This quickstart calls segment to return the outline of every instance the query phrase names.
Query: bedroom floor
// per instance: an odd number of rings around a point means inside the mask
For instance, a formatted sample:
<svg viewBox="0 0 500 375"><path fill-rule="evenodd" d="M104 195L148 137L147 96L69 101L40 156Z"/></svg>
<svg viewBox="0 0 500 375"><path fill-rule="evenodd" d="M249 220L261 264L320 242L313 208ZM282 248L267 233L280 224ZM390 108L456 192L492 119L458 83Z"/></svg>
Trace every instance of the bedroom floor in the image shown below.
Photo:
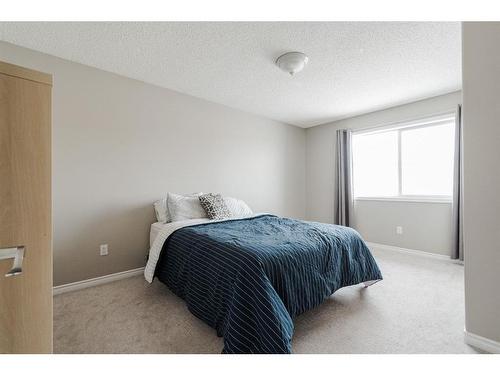
<svg viewBox="0 0 500 375"><path fill-rule="evenodd" d="M463 341L464 318L463 266L450 262L419 256L375 249L374 253L385 280L366 289L356 286L339 290L320 306L298 317L295 321L293 348L295 353L478 353ZM192 315L183 302L158 281L150 285L140 275L108 284L60 295L54 297L54 353L220 353L223 345L222 339L217 337L214 330Z"/></svg>

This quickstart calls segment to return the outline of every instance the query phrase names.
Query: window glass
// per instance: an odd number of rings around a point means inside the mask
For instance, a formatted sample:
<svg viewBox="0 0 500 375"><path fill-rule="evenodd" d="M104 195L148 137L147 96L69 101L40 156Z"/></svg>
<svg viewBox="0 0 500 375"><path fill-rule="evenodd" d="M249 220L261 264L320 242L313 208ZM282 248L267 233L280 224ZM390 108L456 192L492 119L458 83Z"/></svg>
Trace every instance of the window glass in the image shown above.
<svg viewBox="0 0 500 375"><path fill-rule="evenodd" d="M455 131L454 119L447 121L442 121L435 125L413 127L403 127L375 133L353 134L352 154L353 162L353 185L355 197L403 197L408 196L451 197L453 192L454 135Z"/></svg>
<svg viewBox="0 0 500 375"><path fill-rule="evenodd" d="M454 138L454 123L450 123L443 125L404 130L401 130L402 195L410 195L451 196L453 187L453 170Z"/></svg>
<svg viewBox="0 0 500 375"><path fill-rule="evenodd" d="M353 174L354 196L375 196L386 197L398 195L398 139L397 132L393 131L374 134L353 136Z"/></svg>

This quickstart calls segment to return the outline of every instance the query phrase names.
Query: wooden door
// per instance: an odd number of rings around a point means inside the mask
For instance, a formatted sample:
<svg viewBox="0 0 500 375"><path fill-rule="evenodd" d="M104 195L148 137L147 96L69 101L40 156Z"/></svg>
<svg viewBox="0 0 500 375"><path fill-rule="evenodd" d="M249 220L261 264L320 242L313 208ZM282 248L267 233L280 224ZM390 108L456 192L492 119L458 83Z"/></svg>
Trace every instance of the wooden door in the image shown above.
<svg viewBox="0 0 500 375"><path fill-rule="evenodd" d="M51 209L51 90L52 80L50 75L0 62L0 353L52 353L52 232ZM12 267L13 259L1 259L2 248L13 248L24 245L25 255L22 264L22 273L11 277L4 277Z"/></svg>

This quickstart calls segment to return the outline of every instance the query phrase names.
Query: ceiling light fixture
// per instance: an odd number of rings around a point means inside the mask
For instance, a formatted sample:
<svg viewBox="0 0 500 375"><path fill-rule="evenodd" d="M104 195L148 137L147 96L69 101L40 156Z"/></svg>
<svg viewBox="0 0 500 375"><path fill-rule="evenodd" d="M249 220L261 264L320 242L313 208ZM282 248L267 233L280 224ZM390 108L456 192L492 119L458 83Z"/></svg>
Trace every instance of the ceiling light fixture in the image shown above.
<svg viewBox="0 0 500 375"><path fill-rule="evenodd" d="M296 73L300 72L305 67L308 62L309 58L304 53L298 52L288 52L278 57L276 61L276 65L282 70L288 73L293 76Z"/></svg>

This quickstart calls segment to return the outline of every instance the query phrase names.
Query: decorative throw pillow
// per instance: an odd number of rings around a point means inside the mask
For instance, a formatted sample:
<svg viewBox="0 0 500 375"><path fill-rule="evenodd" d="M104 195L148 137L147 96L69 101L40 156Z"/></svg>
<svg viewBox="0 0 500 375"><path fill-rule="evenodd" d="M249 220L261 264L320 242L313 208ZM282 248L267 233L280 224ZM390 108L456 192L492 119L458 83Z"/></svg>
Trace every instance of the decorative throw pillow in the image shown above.
<svg viewBox="0 0 500 375"><path fill-rule="evenodd" d="M228 208L221 194L217 194L209 193L210 194L205 194L198 197L202 207L204 208L209 219L214 219L218 220L227 218L231 217L231 213Z"/></svg>

